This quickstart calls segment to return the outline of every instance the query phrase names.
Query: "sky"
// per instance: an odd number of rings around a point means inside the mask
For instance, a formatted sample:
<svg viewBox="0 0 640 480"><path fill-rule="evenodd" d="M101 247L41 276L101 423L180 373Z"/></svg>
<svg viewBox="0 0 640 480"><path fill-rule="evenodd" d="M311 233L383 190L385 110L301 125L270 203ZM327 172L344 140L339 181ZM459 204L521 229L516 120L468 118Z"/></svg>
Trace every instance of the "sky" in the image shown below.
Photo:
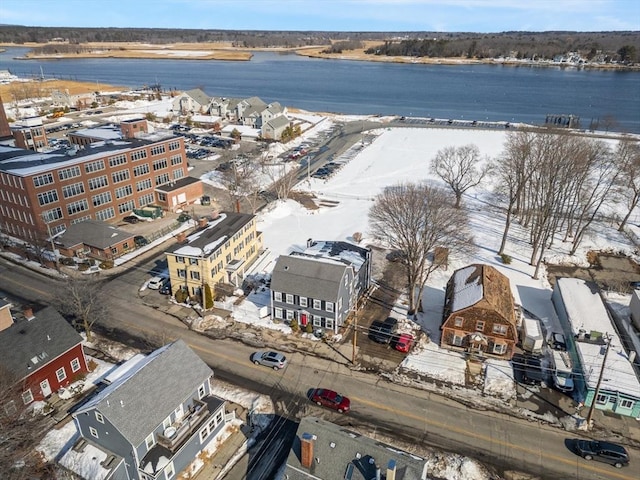
<svg viewBox="0 0 640 480"><path fill-rule="evenodd" d="M320 0L138 0L132 3L119 0L3 0L0 4L0 24L36 26L97 27L182 28L188 29L350 31L417 31L462 32L541 31L561 30L568 31L640 31L640 2L635 0Z"/></svg>

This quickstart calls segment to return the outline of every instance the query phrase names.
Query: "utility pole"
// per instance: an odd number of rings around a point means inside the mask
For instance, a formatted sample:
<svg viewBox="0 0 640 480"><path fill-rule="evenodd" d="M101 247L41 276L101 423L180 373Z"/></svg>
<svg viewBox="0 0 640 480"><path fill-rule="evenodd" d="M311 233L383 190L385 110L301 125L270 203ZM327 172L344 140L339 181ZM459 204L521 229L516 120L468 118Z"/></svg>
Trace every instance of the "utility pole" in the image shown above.
<svg viewBox="0 0 640 480"><path fill-rule="evenodd" d="M354 310L354 317L353 332L352 353L352 364L356 365L356 361L357 331L357 310Z"/></svg>
<svg viewBox="0 0 640 480"><path fill-rule="evenodd" d="M606 343L606 347L603 359L599 376L593 398L588 412L587 419L587 428L591 428L592 419L600 389L603 378L607 356L611 345L610 337L606 332L604 338Z"/></svg>

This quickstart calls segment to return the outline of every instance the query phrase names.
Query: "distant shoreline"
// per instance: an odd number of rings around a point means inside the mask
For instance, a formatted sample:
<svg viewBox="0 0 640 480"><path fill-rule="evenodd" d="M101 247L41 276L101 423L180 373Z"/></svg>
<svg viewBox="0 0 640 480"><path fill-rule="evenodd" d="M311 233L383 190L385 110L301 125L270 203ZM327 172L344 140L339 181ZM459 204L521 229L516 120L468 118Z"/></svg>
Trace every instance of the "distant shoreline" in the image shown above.
<svg viewBox="0 0 640 480"><path fill-rule="evenodd" d="M254 48L250 49L234 47L227 43L198 43L159 45L128 43L117 44L111 43L93 43L80 45L94 50L89 52L44 54L38 55L29 52L23 57L15 57L16 60L50 60L100 58L135 59L249 61L253 56L253 52L260 51L280 53L291 53L312 58L390 63L457 66L458 65L488 65L522 67L558 68L565 69L592 70L640 71L640 65L599 64L595 63L579 64L543 61L520 60L513 58L500 59L488 58L482 59L459 57L454 58L448 57L437 58L429 57L385 56L366 54L365 49L351 50L335 54L323 53L327 46L317 46L290 48ZM34 44L2 44L0 47L14 47L35 48L47 45L55 49L55 44Z"/></svg>

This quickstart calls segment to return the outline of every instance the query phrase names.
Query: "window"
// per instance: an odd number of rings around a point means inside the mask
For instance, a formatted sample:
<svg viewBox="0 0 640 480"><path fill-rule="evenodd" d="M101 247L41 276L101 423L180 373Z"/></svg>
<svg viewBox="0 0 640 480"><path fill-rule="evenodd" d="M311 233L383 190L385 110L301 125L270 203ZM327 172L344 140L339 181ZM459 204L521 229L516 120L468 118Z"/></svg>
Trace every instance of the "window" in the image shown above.
<svg viewBox="0 0 640 480"><path fill-rule="evenodd" d="M22 393L22 399L25 405L30 403L33 402L34 398L32 393L30 389Z"/></svg>
<svg viewBox="0 0 640 480"><path fill-rule="evenodd" d="M56 376L59 382L64 381L62 380L66 379L66 372L63 366L56 371Z"/></svg>
<svg viewBox="0 0 640 480"><path fill-rule="evenodd" d="M620 407L623 408L628 409L632 409L634 406L634 401L627 399L622 399L620 402Z"/></svg>
<svg viewBox="0 0 640 480"><path fill-rule="evenodd" d="M83 215L85 216L74 218L76 219L72 219L71 222L72 225L75 224L90 220L92 216L88 215Z"/></svg>
<svg viewBox="0 0 640 480"><path fill-rule="evenodd" d="M458 316L454 318L454 326L457 327L461 327L463 326L464 318Z"/></svg>
<svg viewBox="0 0 640 480"><path fill-rule="evenodd" d="M317 310L320 310L321 308L321 300L315 299L313 301L313 308Z"/></svg>
<svg viewBox="0 0 640 480"><path fill-rule="evenodd" d="M200 443L204 443L205 439L209 436L209 430L206 425L199 433L199 435Z"/></svg>
<svg viewBox="0 0 640 480"><path fill-rule="evenodd" d="M93 427L89 427L90 434L94 437L97 438L99 438L98 431Z"/></svg>
<svg viewBox="0 0 640 480"><path fill-rule="evenodd" d="M143 207L149 204L153 203L154 200L153 193L150 193L143 195L138 199L138 203L139 207Z"/></svg>
<svg viewBox="0 0 640 480"><path fill-rule="evenodd" d="M180 142L176 140L177 141L171 141L169 144L169 150L171 151L176 150L180 148Z"/></svg>
<svg viewBox="0 0 640 480"><path fill-rule="evenodd" d="M608 395L600 394L597 397L596 402L597 404L604 405L608 403L609 402L609 398Z"/></svg>
<svg viewBox="0 0 640 480"><path fill-rule="evenodd" d="M186 278L186 269L178 269L177 272L178 277L181 278Z"/></svg>
<svg viewBox="0 0 640 480"><path fill-rule="evenodd" d="M167 158L163 158L153 161L153 170L155 171L159 170L166 169L168 165Z"/></svg>
<svg viewBox="0 0 640 480"><path fill-rule="evenodd" d="M164 420L162 426L163 424L163 431L171 425L171 418L169 414Z"/></svg>
<svg viewBox="0 0 640 480"><path fill-rule="evenodd" d="M307 307L307 297L299 297L299 302L301 307Z"/></svg>
<svg viewBox="0 0 640 480"><path fill-rule="evenodd" d="M127 213L131 211L135 208L134 200L130 200L121 204L118 204L118 210L119 214L122 214Z"/></svg>
<svg viewBox="0 0 640 480"><path fill-rule="evenodd" d="M484 329L485 323L484 321L477 321L476 324L476 331L480 331L481 333Z"/></svg>
<svg viewBox="0 0 640 480"><path fill-rule="evenodd" d="M147 163L136 166L133 170L135 178L136 177L144 175L149 173L150 171L149 165L150 164Z"/></svg>
<svg viewBox="0 0 640 480"><path fill-rule="evenodd" d="M127 163L127 159L125 154L121 154L116 156L108 158L110 167L114 167L125 164Z"/></svg>
<svg viewBox="0 0 640 480"><path fill-rule="evenodd" d="M40 206L43 206L48 204L53 203L58 201L58 194L56 190L51 190L46 192L40 193L36 196L38 196L38 201Z"/></svg>
<svg viewBox="0 0 640 480"><path fill-rule="evenodd" d="M170 462L165 468L165 476L166 480L169 480L175 476L175 471L174 467L173 462Z"/></svg>
<svg viewBox="0 0 640 480"><path fill-rule="evenodd" d="M98 422L104 424L104 418L102 414L100 412L96 411L95 412L95 417Z"/></svg>
<svg viewBox="0 0 640 480"><path fill-rule="evenodd" d="M58 176L61 181L80 176L81 172L80 173L80 169L78 166L74 166L69 168L63 169L58 171Z"/></svg>
<svg viewBox="0 0 640 480"><path fill-rule="evenodd" d="M282 319L283 317L283 309L281 308L275 308L274 316L278 319Z"/></svg>
<svg viewBox="0 0 640 480"><path fill-rule="evenodd" d="M63 217L62 210L59 206L50 210L44 211L42 214L43 218L46 223L49 223L62 218Z"/></svg>
<svg viewBox="0 0 640 480"><path fill-rule="evenodd" d="M334 327L334 320L330 318L327 318L326 321L326 325L325 325L327 329L333 329Z"/></svg>
<svg viewBox="0 0 640 480"><path fill-rule="evenodd" d="M175 261L178 263L185 263L185 257L181 256L175 256Z"/></svg>
<svg viewBox="0 0 640 480"><path fill-rule="evenodd" d="M106 191L106 192L101 193L92 197L92 203L94 207L96 207L104 204L109 203L112 201L111 193L110 191Z"/></svg>
<svg viewBox="0 0 640 480"><path fill-rule="evenodd" d="M291 294L286 294L286 301L285 303L289 304L293 304L294 302L294 296Z"/></svg>
<svg viewBox="0 0 640 480"><path fill-rule="evenodd" d="M152 188L152 183L151 179L146 179L135 183L137 184L136 185L136 191L138 191L138 192Z"/></svg>
<svg viewBox="0 0 640 480"><path fill-rule="evenodd" d="M189 271L191 280L200 280L200 272L194 271Z"/></svg>
<svg viewBox="0 0 640 480"><path fill-rule="evenodd" d="M452 341L452 345L461 347L463 342L463 338L462 336L454 335Z"/></svg>
<svg viewBox="0 0 640 480"><path fill-rule="evenodd" d="M174 155L170 157L171 165L177 165L182 164L183 160L182 161L182 157L179 153L178 155Z"/></svg>
<svg viewBox="0 0 640 480"><path fill-rule="evenodd" d="M129 170L122 170L112 173L112 179L113 183L120 183L129 180L130 177Z"/></svg>
<svg viewBox="0 0 640 480"><path fill-rule="evenodd" d="M169 175L168 173L164 173L161 175L159 175L155 177L155 182L156 186L162 185L168 183L170 180Z"/></svg>
<svg viewBox="0 0 640 480"><path fill-rule="evenodd" d="M152 432L147 438L146 436L145 442L147 449L148 450L152 448L155 444L155 440L154 435Z"/></svg>
<svg viewBox="0 0 640 480"><path fill-rule="evenodd" d="M318 328L322 326L322 317L316 315L312 315L312 322L314 327Z"/></svg>
<svg viewBox="0 0 640 480"><path fill-rule="evenodd" d="M334 306L333 302L326 302L325 304L327 313L328 312L333 312L334 310Z"/></svg>
<svg viewBox="0 0 640 480"><path fill-rule="evenodd" d="M92 190L96 190L108 186L108 180L106 176L102 176L98 177L92 178L88 180L89 189Z"/></svg>
<svg viewBox="0 0 640 480"><path fill-rule="evenodd" d="M133 190L131 185L125 185L127 186L120 187L115 189L116 198L124 198L133 195Z"/></svg>
<svg viewBox="0 0 640 480"><path fill-rule="evenodd" d="M200 385L198 389L198 398L201 399L205 396L206 392L205 386L204 385Z"/></svg>
<svg viewBox="0 0 640 480"><path fill-rule="evenodd" d="M507 344L497 343L493 345L493 353L496 354L501 355L505 353L507 349Z"/></svg>
<svg viewBox="0 0 640 480"><path fill-rule="evenodd" d="M45 185L53 183L53 176L50 172L45 174L33 177L34 186L37 188Z"/></svg>
<svg viewBox="0 0 640 480"><path fill-rule="evenodd" d="M72 372L77 372L79 369L80 371L81 366L78 358L74 358L71 362L71 368Z"/></svg>
<svg viewBox="0 0 640 480"><path fill-rule="evenodd" d="M507 326L505 325L498 324L494 324L492 329L493 333L501 335L506 335L507 331Z"/></svg>
<svg viewBox="0 0 640 480"><path fill-rule="evenodd" d="M273 292L275 302L276 301L282 302L282 293L280 292Z"/></svg>
<svg viewBox="0 0 640 480"><path fill-rule="evenodd" d="M131 155L131 159L132 161L136 161L142 159L147 158L147 154L146 150L137 150L139 151L132 152Z"/></svg>
<svg viewBox="0 0 640 480"><path fill-rule="evenodd" d="M182 404L180 404L175 410L174 412L176 420L180 420L182 417L184 412Z"/></svg>
<svg viewBox="0 0 640 480"><path fill-rule="evenodd" d="M109 207L109 208L96 212L96 219L98 220L105 221L115 217L115 211L113 207Z"/></svg>
<svg viewBox="0 0 640 480"><path fill-rule="evenodd" d="M151 155L158 155L164 153L165 153L165 146L163 145L156 145L152 147L151 148Z"/></svg>
<svg viewBox="0 0 640 480"><path fill-rule="evenodd" d="M285 314L286 320L293 320L294 318L294 312L291 310L285 310Z"/></svg>
<svg viewBox="0 0 640 480"><path fill-rule="evenodd" d="M78 201L67 204L67 209L68 215L73 215L89 209L88 203L86 199L81 199L83 200L78 200Z"/></svg>
<svg viewBox="0 0 640 480"><path fill-rule="evenodd" d="M62 190L63 192L63 197L68 198L82 194L85 192L84 184L81 182L70 185L64 186Z"/></svg>
<svg viewBox="0 0 640 480"><path fill-rule="evenodd" d="M194 258L189 258L189 264L192 265L196 265L197 267L198 263L198 259Z"/></svg>
<svg viewBox="0 0 640 480"><path fill-rule="evenodd" d="M104 161L102 160L99 160L85 164L85 172L88 173L104 170L105 166Z"/></svg>
<svg viewBox="0 0 640 480"><path fill-rule="evenodd" d="M172 174L174 180L177 180L184 177L184 171L181 169L175 169Z"/></svg>

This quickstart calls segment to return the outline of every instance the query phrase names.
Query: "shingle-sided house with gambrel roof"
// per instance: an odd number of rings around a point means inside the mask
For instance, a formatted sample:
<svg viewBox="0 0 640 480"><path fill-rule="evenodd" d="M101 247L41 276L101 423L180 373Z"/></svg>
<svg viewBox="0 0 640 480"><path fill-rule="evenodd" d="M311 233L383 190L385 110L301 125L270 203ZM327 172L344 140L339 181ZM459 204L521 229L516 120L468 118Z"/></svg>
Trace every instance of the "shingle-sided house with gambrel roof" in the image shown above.
<svg viewBox="0 0 640 480"><path fill-rule="evenodd" d="M492 266L481 264L474 264L456 270L448 282L446 289L441 338L441 347L449 349L463 351L479 357L488 356L504 359L511 359L517 339L515 306L511 290L509 279Z"/></svg>
<svg viewBox="0 0 640 480"><path fill-rule="evenodd" d="M271 318L289 323L295 318L302 327L311 322L314 328L320 328L337 333L348 317L357 307L358 300L369 289L371 280L371 250L347 242L337 241L317 241L309 240L306 248L302 251L280 256L277 260L271 278Z"/></svg>
<svg viewBox="0 0 640 480"><path fill-rule="evenodd" d="M2 322L5 327L0 333L0 356L2 364L22 385L22 400L27 404L47 398L61 388L79 379L88 372L87 363L82 345L82 338L68 322L52 307L47 307L34 313L31 308L25 309L22 315L18 315Z"/></svg>
<svg viewBox="0 0 640 480"><path fill-rule="evenodd" d="M225 401L211 394L213 372L181 339L156 350L145 357L131 359L132 365L122 364L123 373L115 376L115 380L78 409L73 415L80 437L72 450L81 451L88 446L104 453L101 466L108 471L103 479L162 480L174 478L192 463L198 454L216 439L225 426Z"/></svg>

